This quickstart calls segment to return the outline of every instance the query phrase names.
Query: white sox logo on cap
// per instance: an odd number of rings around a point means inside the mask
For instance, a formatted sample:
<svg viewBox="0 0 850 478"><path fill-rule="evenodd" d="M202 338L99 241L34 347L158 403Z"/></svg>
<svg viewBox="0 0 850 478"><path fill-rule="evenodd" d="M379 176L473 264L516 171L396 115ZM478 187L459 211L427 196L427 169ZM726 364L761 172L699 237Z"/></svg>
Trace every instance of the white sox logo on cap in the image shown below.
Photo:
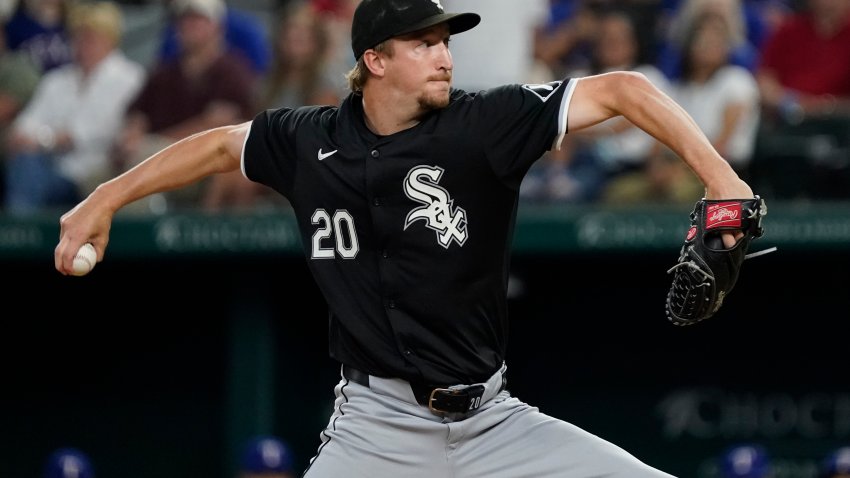
<svg viewBox="0 0 850 478"><path fill-rule="evenodd" d="M447 250L453 241L457 242L462 247L468 237L466 229L466 213L464 209L459 207L453 207L453 200L447 190L437 184L445 170L436 166L417 166L409 171L404 182L404 189L407 197L425 205L411 210L407 215L404 227L405 231L414 221L421 219L426 222L426 227L437 232L438 243Z"/></svg>
<svg viewBox="0 0 850 478"><path fill-rule="evenodd" d="M440 0L430 0L441 10L439 11L444 11L444 9L440 2Z"/></svg>

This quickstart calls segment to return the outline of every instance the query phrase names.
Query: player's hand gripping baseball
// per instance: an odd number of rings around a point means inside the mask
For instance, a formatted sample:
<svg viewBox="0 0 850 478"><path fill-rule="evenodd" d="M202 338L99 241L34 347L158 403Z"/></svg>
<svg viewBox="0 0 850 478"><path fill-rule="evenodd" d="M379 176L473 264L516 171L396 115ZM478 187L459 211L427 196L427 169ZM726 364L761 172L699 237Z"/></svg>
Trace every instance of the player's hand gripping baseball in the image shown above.
<svg viewBox="0 0 850 478"><path fill-rule="evenodd" d="M60 230L59 241L54 252L55 268L64 275L73 275L73 267L74 257L79 249L84 243L89 242L94 246L97 252L98 261L102 260L109 238L109 232L114 211L104 203L98 201L95 192L60 218Z"/></svg>
<svg viewBox="0 0 850 478"><path fill-rule="evenodd" d="M754 192L748 184L739 178L733 180L721 183L714 187L706 187L706 199L748 199L754 197ZM728 249L734 247L738 240L744 236L743 232L739 231L721 233L724 246Z"/></svg>

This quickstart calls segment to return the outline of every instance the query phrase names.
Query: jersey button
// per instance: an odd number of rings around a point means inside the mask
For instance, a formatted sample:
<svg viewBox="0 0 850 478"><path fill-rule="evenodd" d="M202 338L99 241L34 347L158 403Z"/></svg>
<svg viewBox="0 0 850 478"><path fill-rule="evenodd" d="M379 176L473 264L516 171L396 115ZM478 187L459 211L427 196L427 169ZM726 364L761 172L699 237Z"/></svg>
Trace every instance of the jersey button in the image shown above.
<svg viewBox="0 0 850 478"><path fill-rule="evenodd" d="M374 206L378 207L382 205L382 202L380 198L379 197L375 197L372 202Z"/></svg>
<svg viewBox="0 0 850 478"><path fill-rule="evenodd" d="M410 349L406 349L404 352L405 355L408 356L412 355L412 351Z"/></svg>
<svg viewBox="0 0 850 478"><path fill-rule="evenodd" d="M381 251L381 256L386 259L389 258L389 252L385 249Z"/></svg>
<svg viewBox="0 0 850 478"><path fill-rule="evenodd" d="M391 309L395 309L396 305L394 301L395 300L389 300L388 303L388 307Z"/></svg>
<svg viewBox="0 0 850 478"><path fill-rule="evenodd" d="M373 150L372 149L371 154L372 157L377 159L380 155L379 151L377 150Z"/></svg>

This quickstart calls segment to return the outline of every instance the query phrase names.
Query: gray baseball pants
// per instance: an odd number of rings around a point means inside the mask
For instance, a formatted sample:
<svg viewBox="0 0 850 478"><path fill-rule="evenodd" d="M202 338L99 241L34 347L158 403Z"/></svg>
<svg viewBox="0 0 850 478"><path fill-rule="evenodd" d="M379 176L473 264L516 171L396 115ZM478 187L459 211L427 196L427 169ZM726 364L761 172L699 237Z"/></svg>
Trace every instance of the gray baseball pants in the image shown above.
<svg viewBox="0 0 850 478"><path fill-rule="evenodd" d="M649 466L617 446L564 421L546 415L514 397L506 390L500 392L503 368L485 383L486 389L481 407L467 415L453 414L439 416L416 402L409 384L402 380L370 377L368 388L343 377L335 388L335 407L327 427L321 432L321 443L304 474L303 478L419 478L518 478L522 477L609 478L669 478L673 476Z"/></svg>

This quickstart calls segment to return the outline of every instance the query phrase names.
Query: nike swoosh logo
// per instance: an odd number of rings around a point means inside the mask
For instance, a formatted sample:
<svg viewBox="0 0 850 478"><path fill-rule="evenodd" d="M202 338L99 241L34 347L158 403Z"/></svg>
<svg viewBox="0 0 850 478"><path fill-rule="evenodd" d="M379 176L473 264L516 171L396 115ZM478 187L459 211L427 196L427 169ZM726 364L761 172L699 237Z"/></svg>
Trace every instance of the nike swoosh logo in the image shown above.
<svg viewBox="0 0 850 478"><path fill-rule="evenodd" d="M320 148L318 152L318 160L320 161L331 156L337 152L338 150L331 151L327 153L322 153L322 149Z"/></svg>

